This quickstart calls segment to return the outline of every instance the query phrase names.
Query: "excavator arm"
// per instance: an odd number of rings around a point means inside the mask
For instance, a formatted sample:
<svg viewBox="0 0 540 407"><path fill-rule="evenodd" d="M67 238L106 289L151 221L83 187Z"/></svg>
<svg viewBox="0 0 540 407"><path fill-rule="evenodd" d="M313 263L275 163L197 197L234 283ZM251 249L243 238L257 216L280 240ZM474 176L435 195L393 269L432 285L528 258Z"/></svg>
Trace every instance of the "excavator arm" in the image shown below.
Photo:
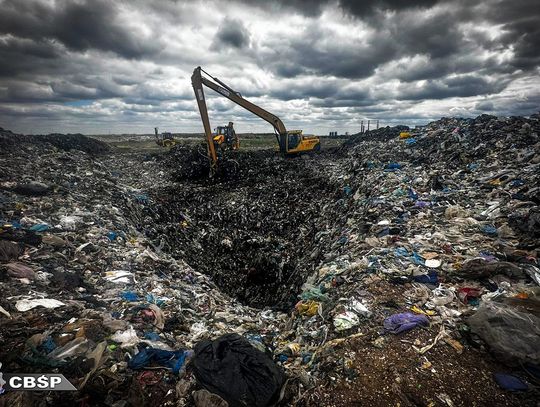
<svg viewBox="0 0 540 407"><path fill-rule="evenodd" d="M208 153L213 169L217 164L217 157L213 141L204 92L203 85L206 86L271 124L275 130L276 136L281 149L283 149L282 142L286 137L287 131L282 121L278 117L245 99L238 93L218 79L210 75L199 67L194 70L191 79L203 124L208 146ZM211 79L204 77L201 72L206 73Z"/></svg>
<svg viewBox="0 0 540 407"><path fill-rule="evenodd" d="M204 129L206 140L207 138L208 155L211 162L211 173L214 173L217 166L217 157L212 135L208 114L204 93L202 81L201 68L199 67L195 69L191 79L196 98Z"/></svg>

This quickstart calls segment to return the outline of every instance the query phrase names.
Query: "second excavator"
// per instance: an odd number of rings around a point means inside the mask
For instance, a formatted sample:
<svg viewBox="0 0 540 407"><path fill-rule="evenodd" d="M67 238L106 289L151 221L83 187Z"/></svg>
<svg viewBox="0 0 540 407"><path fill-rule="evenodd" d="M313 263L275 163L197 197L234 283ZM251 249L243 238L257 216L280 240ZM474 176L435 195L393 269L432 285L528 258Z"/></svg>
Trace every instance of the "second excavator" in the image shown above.
<svg viewBox="0 0 540 407"><path fill-rule="evenodd" d="M216 152L216 144L211 129L203 87L203 84L266 121L272 125L278 142L280 152L287 155L291 155L320 150L320 139L316 136L307 136L302 134L302 130L298 130L288 131L280 118L262 108L243 98L241 94L230 87L217 78L213 77L200 67L198 67L194 70L191 80L204 128L212 170L214 172L218 165L218 156ZM209 78L202 75L203 71Z"/></svg>
<svg viewBox="0 0 540 407"><path fill-rule="evenodd" d="M213 133L213 141L215 146L223 150L237 150L239 147L239 140L237 136L233 126L233 122L229 122L227 126L218 126L214 135Z"/></svg>

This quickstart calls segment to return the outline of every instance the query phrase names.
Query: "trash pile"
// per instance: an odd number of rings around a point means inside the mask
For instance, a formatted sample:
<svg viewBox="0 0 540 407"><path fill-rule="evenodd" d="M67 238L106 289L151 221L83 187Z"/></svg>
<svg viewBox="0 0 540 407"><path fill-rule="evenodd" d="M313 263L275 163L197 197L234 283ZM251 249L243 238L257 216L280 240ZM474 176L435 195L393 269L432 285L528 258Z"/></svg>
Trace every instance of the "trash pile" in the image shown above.
<svg viewBox="0 0 540 407"><path fill-rule="evenodd" d="M77 393L62 394L51 392L46 398L48 404L54 405L71 400L93 405L160 405L168 400L182 404L184 399L193 401L194 373L185 374L190 362L199 368L199 381L212 381L213 373L204 371L204 365L210 356L197 348L205 338L223 336L223 341L234 339L228 349L239 356L249 353L250 363L264 384L247 382L241 389L223 389L225 398L248 399L265 387L267 400L278 400L284 375L268 355L255 348L246 353L246 340L229 337L277 324L279 320L244 307L221 292L211 280L179 259L174 259L145 237L132 223L126 211L151 205L148 195L138 188L123 183L125 170L135 178L145 158L140 156L95 156L82 151L88 147L83 138L68 151L44 140L19 138L3 131L4 147L0 162L0 279L3 295L0 301L0 358L3 372L46 373L61 372L78 389ZM44 401L39 393L9 392L2 396L8 405L27 405ZM227 365L215 375L233 374L233 366ZM197 399L205 400L205 393L198 393ZM273 371L264 370L262 366L273 366Z"/></svg>
<svg viewBox="0 0 540 407"><path fill-rule="evenodd" d="M444 118L428 125L405 139L399 137L402 127L380 129L354 139L341 149L350 177L344 180L352 195L347 229L341 231L347 241L347 255L337 261L324 264L306 283L298 307L299 313L319 319L321 307L333 319L335 331L373 334L368 325L375 317L384 332L394 334L429 326L433 333L427 342L414 340L411 347L420 355L428 355L438 343L444 343L461 355L465 349L484 348L511 367L522 383L529 382L532 387L538 383L540 338L539 321L540 270L538 266L540 232L538 220L540 197L540 121L516 117L504 119L483 115L475 119ZM379 336L372 343L375 347L384 345L385 339ZM386 293L375 294L380 283ZM431 361L425 360L425 366L435 366Z"/></svg>
<svg viewBox="0 0 540 407"><path fill-rule="evenodd" d="M0 151L9 151L15 148L17 144L36 144L41 145L45 144L53 146L58 149L66 151L77 150L85 152L91 155L98 155L111 151L109 145L93 138L80 134L58 134L36 135L22 135L13 133L0 127Z"/></svg>
<svg viewBox="0 0 540 407"><path fill-rule="evenodd" d="M4 394L14 406L35 403L59 404L60 399L105 406L152 405L240 406L381 404L388 405L537 405L540 358L540 270L538 262L540 235L540 122L535 118L481 116L474 119L443 118L400 138L403 127L379 129L350 139L340 150L286 159L270 151L240 152L228 159L223 175L210 181L205 175L204 156L197 147L178 147L166 155L118 154L96 140L19 136L0 130L0 281L3 293L0 303L0 358L3 372L61 372L79 389L69 394L14 392Z"/></svg>

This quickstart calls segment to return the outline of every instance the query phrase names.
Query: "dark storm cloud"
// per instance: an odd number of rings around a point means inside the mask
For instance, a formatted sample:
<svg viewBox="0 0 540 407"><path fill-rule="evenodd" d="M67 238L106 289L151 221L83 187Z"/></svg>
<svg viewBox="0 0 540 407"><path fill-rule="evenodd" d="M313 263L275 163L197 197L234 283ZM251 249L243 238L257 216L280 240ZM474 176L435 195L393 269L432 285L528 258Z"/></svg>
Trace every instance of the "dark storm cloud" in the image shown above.
<svg viewBox="0 0 540 407"><path fill-rule="evenodd" d="M214 38L211 49L218 51L222 48L231 47L239 49L249 47L250 43L250 33L240 20L225 18L221 24Z"/></svg>
<svg viewBox="0 0 540 407"><path fill-rule="evenodd" d="M5 87L6 91L4 94L0 93L0 101L15 103L48 102L64 102L83 99L88 100L106 99L125 96L127 92L123 88L107 81L97 78L93 79L70 77L69 80L61 79L42 81L37 80L33 82L18 80L11 80Z"/></svg>
<svg viewBox="0 0 540 407"><path fill-rule="evenodd" d="M310 97L324 99L336 95L336 93L340 91L339 87L334 83L315 82L317 81L304 84L287 84L277 89L272 89L270 92L270 96L274 97L280 100L304 99L308 94Z"/></svg>
<svg viewBox="0 0 540 407"><path fill-rule="evenodd" d="M30 84L23 82L16 82L9 85L4 95L0 96L0 100L6 100L14 102L50 101L52 98L52 91L50 87L34 83Z"/></svg>
<svg viewBox="0 0 540 407"><path fill-rule="evenodd" d="M475 105L475 109L480 111L489 112L494 110L494 105L492 102L488 101L484 101L480 102L477 102Z"/></svg>
<svg viewBox="0 0 540 407"><path fill-rule="evenodd" d="M375 100L370 98L369 95L359 95L359 97L350 99L344 98L343 97L335 98L316 99L310 102L315 107L329 108L333 108L340 107L338 108L349 107L370 106L378 102Z"/></svg>
<svg viewBox="0 0 540 407"><path fill-rule="evenodd" d="M355 89L345 88L339 89L339 88L335 90L334 94L328 97L311 100L311 105L318 107L348 107L369 106L377 103L377 101L371 93L369 89Z"/></svg>
<svg viewBox="0 0 540 407"><path fill-rule="evenodd" d="M56 119L81 117L112 122L115 114L142 121L145 114L154 119L170 113L189 120L198 120L188 79L194 66L201 65L250 98L280 107L295 120L335 120L373 115L409 119L427 116L422 110L436 106L461 108L461 101L472 112L490 111L496 114L528 113L538 109L538 93L531 90L539 84L540 48L540 26L536 0L439 1L431 0L272 0L224 2L194 2L166 0L115 0L0 0L0 121L15 117L52 117ZM216 113L238 115L229 102L213 101L208 107ZM294 100L303 100L307 115L286 111ZM92 109L73 104L81 99L87 105L96 102ZM246 112L241 112L243 121L252 117Z"/></svg>
<svg viewBox="0 0 540 407"><path fill-rule="evenodd" d="M105 83L99 83L99 81L78 81L78 83L74 83L70 81L60 80L51 83L51 88L57 98L66 100L89 99L104 99L121 96L124 94L119 88L114 89L114 87L109 86Z"/></svg>
<svg viewBox="0 0 540 407"><path fill-rule="evenodd" d="M491 7L486 10L486 17L491 21L495 23L502 24L506 33L501 40L502 44L511 45L515 48L515 58L512 65L526 70L540 66L540 3L536 0L523 0L507 1L499 0Z"/></svg>
<svg viewBox="0 0 540 407"><path fill-rule="evenodd" d="M397 15L385 21L385 26L389 29L389 34L399 49L400 54L405 55L427 55L433 58L446 58L461 51L469 45L463 33L456 22L448 13L439 12L425 15L420 19L413 14L404 15Z"/></svg>
<svg viewBox="0 0 540 407"><path fill-rule="evenodd" d="M393 10L401 10L419 8L427 8L436 4L439 0L337 0L262 0L244 2L248 4L256 4L267 9L283 11L293 10L310 17L318 16L326 6L335 6L340 8L352 15L360 17L370 16L378 11Z"/></svg>
<svg viewBox="0 0 540 407"><path fill-rule="evenodd" d="M317 23L313 23L303 31L299 37L287 39L270 39L268 49L262 52L259 56L261 66L285 77L293 77L304 74L339 77L355 79L369 77L379 65L392 59L396 54L397 48L392 38L382 35L365 42L363 38L354 38L352 34L348 42L326 41L332 38L333 32Z"/></svg>
<svg viewBox="0 0 540 407"><path fill-rule="evenodd" d="M401 92L398 99L405 100L443 99L453 97L465 97L498 93L506 87L507 81L489 81L484 78L472 75L465 75L460 77L455 77L439 80L432 80L426 81L426 83L419 87L412 87L406 86Z"/></svg>
<svg viewBox="0 0 540 407"><path fill-rule="evenodd" d="M0 63L0 77L29 76L33 76L34 73L50 69L53 70L58 67L57 60L61 57L61 52L55 44L48 41L37 41L12 37L0 38L0 59L3 63Z"/></svg>
<svg viewBox="0 0 540 407"><path fill-rule="evenodd" d="M386 10L398 11L417 8L428 8L433 6L439 2L436 0L374 0L363 1L351 0L340 0L339 2L341 7L345 10L356 16L360 17L371 14L379 10L385 11Z"/></svg>
<svg viewBox="0 0 540 407"><path fill-rule="evenodd" d="M428 15L420 20L415 15L403 17L398 15L382 20L377 31L364 35L352 35L343 41L325 42L325 39L333 37L333 31L316 22L305 29L300 36L280 42L279 39L270 43L273 52L261 58L266 67L282 77L292 77L310 73L315 75L332 76L354 79L365 78L372 75L377 67L403 56L425 55L433 59L444 59L468 49L468 45L454 20L448 18L447 13L440 12Z"/></svg>
<svg viewBox="0 0 540 407"><path fill-rule="evenodd" d="M28 111L12 108L13 107L0 106L0 116L19 118L25 118L29 117ZM50 118L56 114L48 109L42 108L33 110L30 116L33 118Z"/></svg>
<svg viewBox="0 0 540 407"><path fill-rule="evenodd" d="M426 79L444 75L449 72L469 72L478 68L478 64L472 65L468 55L477 46L469 41L448 12L439 11L420 17L414 13L406 15L396 14L380 21L380 25L375 32L356 37L352 34L343 41L325 43L321 40L332 37L332 31L319 24L314 24L307 28L299 37L290 39L283 43L272 43L272 48L276 49L273 55L265 55L262 59L271 63L264 65L278 75L285 77L292 77L310 73L316 75L333 76L354 79L366 78L374 74L375 69L384 64L402 57L424 55L432 61L429 65L409 74L411 80ZM461 68L456 61L462 61L465 65ZM406 78L407 73L403 73L401 77Z"/></svg>
<svg viewBox="0 0 540 407"><path fill-rule="evenodd" d="M451 59L422 57L416 60L406 61L393 64L385 74L389 79L393 78L398 79L403 82L414 82L420 80L436 79L452 74L460 74L472 72L482 73L485 68L488 72L484 72L488 75L491 73L504 73L508 69L505 67L499 67L493 58L481 58L472 54L454 55Z"/></svg>
<svg viewBox="0 0 540 407"><path fill-rule="evenodd" d="M4 0L1 5L2 9L0 16L0 33L9 34L21 38L25 38L43 42L45 40L55 40L61 42L70 50L83 51L90 49L97 49L105 51L110 51L127 58L139 58L157 52L159 47L156 41L148 41L140 40L117 20L118 10L113 2L102 0L87 0L80 2L62 1L54 6L34 1Z"/></svg>
<svg viewBox="0 0 540 407"><path fill-rule="evenodd" d="M536 10L538 1L524 0L513 2L505 0L495 0L476 7L475 3L457 0L444 2L430 1L345 1L336 2L322 1L295 2L288 5L304 13L311 14L314 9L320 10L323 5L335 5L376 30L374 34L356 40L352 37L342 42L337 42L331 47L322 47L317 40L331 37L332 33L321 23L307 28L301 36L280 43L275 41L272 46L279 49L274 55L265 55L261 60L265 61L265 67L281 77L289 78L306 74L325 75L355 79L371 76L377 67L400 58L421 55L429 58L429 63L415 70L402 72L399 77L404 80L434 79L452 73L467 73L483 69L486 75L503 71L510 72L517 69L532 71L540 65L540 13ZM500 24L505 33L502 39L492 40L488 33L471 30L464 32L462 24ZM503 64L491 57L473 58L484 52L500 52L511 48L515 50L515 57ZM375 11L380 11L376 17L369 15Z"/></svg>
<svg viewBox="0 0 540 407"><path fill-rule="evenodd" d="M277 75L284 78L292 78L304 74L309 72L303 67L297 64L292 63L287 61L278 61L274 68Z"/></svg>
<svg viewBox="0 0 540 407"><path fill-rule="evenodd" d="M129 86L138 84L138 81L132 78L124 76L113 76L112 80L116 83L120 85L125 85Z"/></svg>
<svg viewBox="0 0 540 407"><path fill-rule="evenodd" d="M509 107L503 114L509 115L513 115L520 114L516 112L528 111L529 112L540 113L540 92L537 91L536 93L529 96L523 100L519 99L513 102L513 104L509 106L507 105L505 106Z"/></svg>

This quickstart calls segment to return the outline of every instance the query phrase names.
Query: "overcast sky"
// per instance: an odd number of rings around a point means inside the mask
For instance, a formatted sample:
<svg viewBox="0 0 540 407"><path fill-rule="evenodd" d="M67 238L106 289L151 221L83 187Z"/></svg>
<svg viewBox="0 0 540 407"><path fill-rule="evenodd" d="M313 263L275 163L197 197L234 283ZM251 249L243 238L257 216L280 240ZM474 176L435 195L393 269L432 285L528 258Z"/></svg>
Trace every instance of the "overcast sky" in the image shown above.
<svg viewBox="0 0 540 407"><path fill-rule="evenodd" d="M199 65L237 90L247 98L281 117L286 126L322 135L332 130L358 132L361 120L380 119L381 123L419 124L445 116L475 116L482 113L501 115L529 115L540 110L540 8L538 0L441 1L427 0L320 1L312 0L208 1L0 0L0 126L17 132L150 133L155 125L172 132L203 131L190 82L191 71ZM268 124L207 89L212 127L233 120L239 132L273 130Z"/></svg>

